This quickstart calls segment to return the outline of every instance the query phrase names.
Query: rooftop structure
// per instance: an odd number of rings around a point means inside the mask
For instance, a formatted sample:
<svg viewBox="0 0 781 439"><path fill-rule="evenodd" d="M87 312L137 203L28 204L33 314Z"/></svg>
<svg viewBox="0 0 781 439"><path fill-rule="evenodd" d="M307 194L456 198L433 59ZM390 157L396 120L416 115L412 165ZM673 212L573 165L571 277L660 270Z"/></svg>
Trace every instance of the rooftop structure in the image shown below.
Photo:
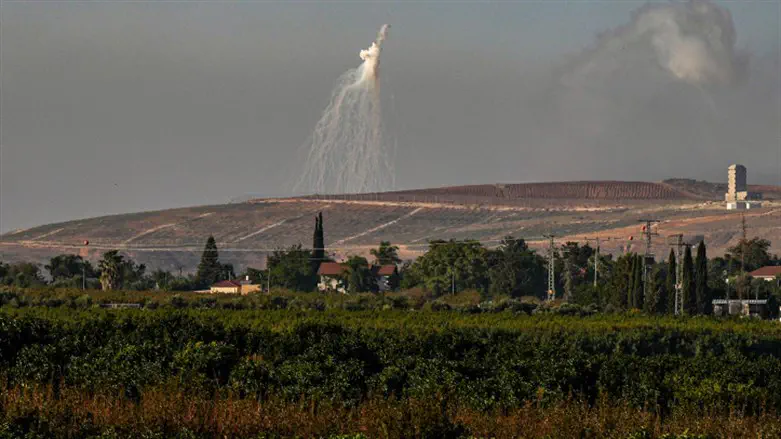
<svg viewBox="0 0 781 439"><path fill-rule="evenodd" d="M781 277L781 266L765 266L760 268L749 273L749 276L756 278L763 279L767 281L772 281L780 277Z"/></svg>
<svg viewBox="0 0 781 439"><path fill-rule="evenodd" d="M318 290L323 292L332 291L343 293L347 292L344 284L342 281L343 276L349 273L350 267L344 263L330 262L324 262L319 265L317 273L319 277ZM379 291L386 291L391 289L390 278L397 273L397 269L396 265L390 264L384 265L369 265L368 268L376 280Z"/></svg>
<svg viewBox="0 0 781 439"><path fill-rule="evenodd" d="M754 317L763 318L768 315L768 300L735 300L717 299L712 301L714 316L732 316L737 315L747 317Z"/></svg>
<svg viewBox="0 0 781 439"><path fill-rule="evenodd" d="M246 276L244 280L224 280L214 284L210 288L207 292L215 293L238 294L244 295L252 292L256 292L260 291L260 285L254 284L249 280L249 276Z"/></svg>

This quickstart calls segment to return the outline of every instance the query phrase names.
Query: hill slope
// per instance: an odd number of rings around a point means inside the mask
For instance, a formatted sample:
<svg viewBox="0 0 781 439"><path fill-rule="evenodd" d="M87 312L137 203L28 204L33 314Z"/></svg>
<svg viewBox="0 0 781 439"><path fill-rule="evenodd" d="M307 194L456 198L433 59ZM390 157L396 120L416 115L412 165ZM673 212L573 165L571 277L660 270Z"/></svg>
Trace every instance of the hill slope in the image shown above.
<svg viewBox="0 0 781 439"><path fill-rule="evenodd" d="M65 252L79 253L94 260L109 249L120 249L154 268L193 270L198 261L206 238L211 234L216 238L223 260L241 266L262 266L267 252L294 244L311 245L315 212L323 211L326 244L336 257L354 253L364 254L383 239L401 245L403 256L412 257L425 249L427 239L477 239L494 246L503 236L512 235L541 243L541 235L552 232L566 240L587 237L616 238L602 243L605 250L620 251L632 234L639 240L638 219L649 217L663 220L658 229L661 235L676 233L705 236L712 254L719 254L738 239L740 213L724 211L722 203L709 200L720 188L682 179L685 185L673 182L654 183L587 182L481 185L357 195L258 200L235 204L204 206L92 218L47 225L0 235L0 260L30 259L42 262L53 255ZM762 209L746 213L750 234L762 236L773 241L775 252L781 251L781 205L771 201ZM655 252L666 255L669 248L659 238ZM82 245L85 240L91 242L87 248Z"/></svg>

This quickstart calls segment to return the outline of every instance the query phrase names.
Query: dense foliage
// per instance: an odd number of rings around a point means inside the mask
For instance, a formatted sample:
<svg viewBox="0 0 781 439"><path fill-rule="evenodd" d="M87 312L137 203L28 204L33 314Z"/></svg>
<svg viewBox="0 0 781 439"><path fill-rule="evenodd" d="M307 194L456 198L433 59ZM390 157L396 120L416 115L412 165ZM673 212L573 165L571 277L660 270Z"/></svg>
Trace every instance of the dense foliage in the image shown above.
<svg viewBox="0 0 781 439"><path fill-rule="evenodd" d="M20 386L49 388L46 398L61 399L63 394L102 395L137 405L159 396L164 387L193 401L232 398L274 406L304 404L348 411L374 404L386 404L402 411L411 404L440 404L474 413L512 413L534 404L539 407L598 407L600 399L619 401L627 409L667 419L686 413L741 413L755 417L781 409L781 328L774 322L704 319L663 319L623 315L568 318L566 309L555 312L540 310L529 316L523 306L494 307L476 313L466 305L461 312L434 312L422 310L348 311L349 307L322 312L311 310L224 311L205 308L191 309L197 302L181 303L173 300L157 309L126 310L74 309L64 303L58 308L3 306L0 310L0 378L5 384L7 401ZM16 414L23 397L3 410ZM485 430L462 428L455 433L466 434ZM448 437L450 433L441 430L432 436Z"/></svg>
<svg viewBox="0 0 781 439"><path fill-rule="evenodd" d="M553 250L555 296L571 303L607 310L640 310L648 314L671 314L674 310L676 282L682 285L683 311L690 315L711 314L713 298L743 298L768 299L777 304L781 296L781 278L774 282L753 281L745 272L761 265L781 265L781 259L768 253L769 241L757 238L743 239L725 256L707 259L705 242L699 242L696 261L687 245L682 261L676 261L672 250L666 262L647 259L635 253L604 255L589 245L567 242ZM368 260L358 254L347 258L345 274L339 281L344 290L352 294L385 290L387 285L391 291L420 289L435 296L443 296L469 290L479 291L485 299L505 296L546 298L548 286L548 261L530 248L523 239L506 236L496 248L488 248L476 240L430 240L428 251L413 261L407 261L387 279L378 279ZM99 280L103 290L149 290L182 291L207 288L215 282L236 277L233 265L220 263L216 240L211 236L207 239L196 275L185 276L159 270L147 274L145 265L136 263L116 250L105 252L96 269L77 255L56 255L46 267L52 280L46 280L38 265L30 263L0 264L0 284L21 287L51 286L94 288ZM300 245L277 249L269 254L265 270L247 267L241 275L266 286L304 292L313 292L318 284L318 266L331 258L326 253L322 213L316 216L311 250ZM399 264L398 247L385 240L369 252L376 264Z"/></svg>

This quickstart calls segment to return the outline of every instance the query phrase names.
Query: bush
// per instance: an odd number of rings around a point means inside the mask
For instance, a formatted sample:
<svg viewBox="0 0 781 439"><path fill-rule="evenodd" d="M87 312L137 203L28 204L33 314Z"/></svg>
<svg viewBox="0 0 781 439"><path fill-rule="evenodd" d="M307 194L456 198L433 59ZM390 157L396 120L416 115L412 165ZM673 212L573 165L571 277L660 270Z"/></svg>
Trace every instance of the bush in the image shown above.
<svg viewBox="0 0 781 439"><path fill-rule="evenodd" d="M76 298L73 302L74 307L78 308L82 308L82 309L91 307L93 302L92 297L86 294L85 294Z"/></svg>
<svg viewBox="0 0 781 439"><path fill-rule="evenodd" d="M179 294L174 294L176 295L171 296L169 300L168 301L168 305L174 308L179 309L186 308L188 305L187 301Z"/></svg>

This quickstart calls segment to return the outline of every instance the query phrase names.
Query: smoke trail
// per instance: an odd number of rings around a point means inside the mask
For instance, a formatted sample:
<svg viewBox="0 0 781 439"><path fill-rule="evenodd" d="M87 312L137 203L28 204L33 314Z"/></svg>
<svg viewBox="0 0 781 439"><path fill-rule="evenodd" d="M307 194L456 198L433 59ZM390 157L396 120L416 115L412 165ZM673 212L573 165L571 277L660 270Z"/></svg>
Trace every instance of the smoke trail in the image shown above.
<svg viewBox="0 0 781 439"><path fill-rule="evenodd" d="M383 25L376 39L368 49L361 50L359 55L363 62L358 68L349 70L340 77L329 104L315 128L309 145L305 169L295 188L295 192L336 193L351 193L387 190L393 185L392 167L383 146L379 85L380 51L390 25Z"/></svg>

